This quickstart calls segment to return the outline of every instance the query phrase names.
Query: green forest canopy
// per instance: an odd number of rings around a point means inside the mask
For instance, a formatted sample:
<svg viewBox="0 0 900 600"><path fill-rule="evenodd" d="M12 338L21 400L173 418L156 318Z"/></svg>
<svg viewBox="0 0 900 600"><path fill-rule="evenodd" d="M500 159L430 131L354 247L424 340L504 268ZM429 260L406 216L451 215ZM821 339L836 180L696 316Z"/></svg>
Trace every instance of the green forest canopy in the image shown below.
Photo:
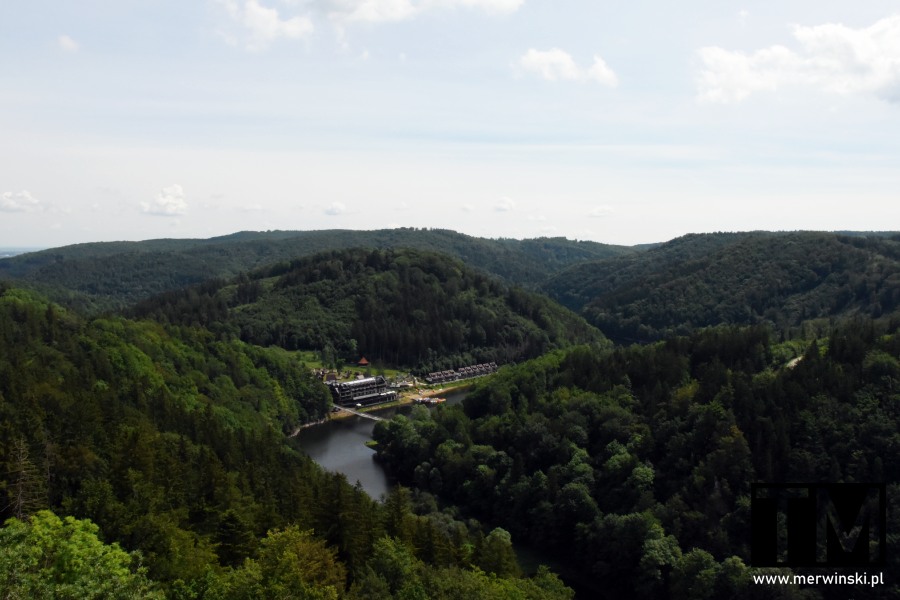
<svg viewBox="0 0 900 600"><path fill-rule="evenodd" d="M584 274L585 290L618 287L587 305L584 313L621 337L665 338L650 345L612 348L595 330L547 300L499 282L446 257L410 250L345 250L287 262L155 298L131 316L86 317L25 290L0 284L0 518L13 517L1 534L18 545L36 530L71 527L80 532L73 547L108 556L127 589L182 598L280 597L288 588L307 598L476 597L568 598L573 593L546 569L524 580L512 552L512 540L534 544L572 567L591 586L618 597L845 597L840 589L763 588L749 583L747 490L751 481L887 481L891 506L898 500L900 349L896 318L896 240L822 234L691 235L649 253L664 269L634 257L593 264ZM292 351L303 337L345 341L347 354L373 342L422 369L447 361L499 355L538 359L505 369L471 394L462 407L417 411L376 428L380 458L413 492L400 488L380 504L292 448L284 434L327 413L329 396ZM73 567L57 576L1 555L0 594L24 594L36 580L89 581L98 574ZM881 590L852 589L855 597L887 597L897 589L890 582ZM808 319L819 319L817 340L794 337ZM889 537L889 572L897 572L896 537ZM751 326L701 327L734 320ZM315 566L290 557L317 556ZM19 571L44 574L12 580ZM370 338L365 322L378 323Z"/></svg>
<svg viewBox="0 0 900 600"><path fill-rule="evenodd" d="M799 331L802 326L862 315L878 318L897 315L900 308L900 236L848 235L808 232L752 232L744 233L694 234L681 237L644 252L581 263L562 272L542 286L545 292L584 317L614 340L629 342L658 340L668 335L726 323L747 325L766 323L780 331Z"/></svg>
<svg viewBox="0 0 900 600"><path fill-rule="evenodd" d="M326 388L285 350L260 348L235 340L222 340L203 330L114 317L87 319L23 290L0 286L0 522L0 596L67 598L155 597L158 590L173 598L282 598L288 589L297 598L432 597L510 597L542 599L571 599L571 591L546 569L525 580L512 558L507 536L484 534L479 524L423 504L416 513L409 493L399 489L380 504L340 475L325 472L292 446L284 433L301 422L321 416L328 405ZM54 530L52 545L36 546L30 540L44 537ZM105 577L114 587L83 591ZM402 586L396 572L403 567Z"/></svg>
<svg viewBox="0 0 900 600"><path fill-rule="evenodd" d="M167 323L200 326L262 346L276 345L291 350L317 350L328 356L336 355L355 362L360 355L384 364L413 368L422 373L484 362L508 363L535 357L547 351L574 343L603 342L602 334L579 317L545 297L498 281L448 256L408 249L384 250L349 249L324 253L276 264L227 281L212 281L199 286L165 294L138 304L134 314Z"/></svg>
<svg viewBox="0 0 900 600"><path fill-rule="evenodd" d="M477 517L508 529L515 538L546 550L565 563L596 592L612 597L747 598L764 592L751 584L749 565L750 486L751 482L888 482L888 506L900 502L900 413L900 337L895 326L887 331L863 318L833 331L827 341L778 343L766 327L717 327L655 344L604 351L586 346L560 351L501 371L468 395L462 405L417 412L375 425L378 456L400 480L467 508ZM804 598L887 597L897 589L894 581L888 589L819 589ZM897 536L889 535L887 574L900 572ZM887 531L898 531L900 516L893 510ZM797 589L764 590L793 598Z"/></svg>
<svg viewBox="0 0 900 600"><path fill-rule="evenodd" d="M273 263L333 250L352 248L382 249L407 248L442 253L459 259L471 266L511 283L533 288L553 274L571 264L636 251L628 247L556 238L542 238L521 240L478 238L443 229L398 228L372 231L341 230L244 232L208 239L166 239L137 242L101 242L55 248L0 260L0 279L9 278L37 286L55 300L92 309L119 309L157 294L204 282L211 278L228 278Z"/></svg>

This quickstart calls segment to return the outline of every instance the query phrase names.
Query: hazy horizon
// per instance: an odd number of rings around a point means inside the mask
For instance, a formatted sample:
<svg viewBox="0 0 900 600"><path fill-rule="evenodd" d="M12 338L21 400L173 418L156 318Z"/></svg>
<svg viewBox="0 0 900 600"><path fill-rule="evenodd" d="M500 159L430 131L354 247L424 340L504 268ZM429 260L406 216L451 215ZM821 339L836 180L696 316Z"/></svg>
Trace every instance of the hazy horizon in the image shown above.
<svg viewBox="0 0 900 600"><path fill-rule="evenodd" d="M241 230L379 229L402 226L445 228L480 237L564 237L627 245L664 241L691 232L766 230L900 230L900 136L900 12L894 3L877 0L860 5L803 0L786 5L760 6L745 2L614 5L579 0L562 4L539 0L210 0L204 2L108 3L92 0L75 4L38 1L0 6L0 51L9 58L0 64L0 245L52 247L95 241L218 236Z"/></svg>
<svg viewBox="0 0 900 600"><path fill-rule="evenodd" d="M329 231L325 230L241 230L219 235L204 237L176 237L172 236L157 238L96 240L46 246L0 246L0 259L8 258L22 254L81 244L102 243L131 242L136 243L167 239L176 240L206 240L218 238L225 238L242 233L302 233L314 231ZM865 234L877 235L900 234L900 232L887 230L834 230L830 231L820 230L751 230L755 232L778 233L803 232L813 232L860 235ZM615 244L625 246L636 246L662 244L686 235L722 233L746 233L751 231L736 231L694 232L687 232L672 238L653 240L631 244ZM519 240L549 238L563 238L575 241L595 241L569 237L561 235L553 236L540 235L538 236L521 237L501 236L497 237L483 236L471 236L480 238L495 239L512 239ZM352 231L378 231L361 229ZM426 229L448 229L438 227ZM466 235L470 235L463 232L451 230Z"/></svg>

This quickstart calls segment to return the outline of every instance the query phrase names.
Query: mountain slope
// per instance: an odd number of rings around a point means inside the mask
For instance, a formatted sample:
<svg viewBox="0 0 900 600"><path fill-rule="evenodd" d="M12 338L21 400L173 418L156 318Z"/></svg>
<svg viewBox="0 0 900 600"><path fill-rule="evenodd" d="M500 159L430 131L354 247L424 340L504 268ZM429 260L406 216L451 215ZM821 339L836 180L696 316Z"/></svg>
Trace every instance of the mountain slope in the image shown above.
<svg viewBox="0 0 900 600"><path fill-rule="evenodd" d="M526 597L538 600L571 600L573 593L546 570L531 579L520 578L511 543L491 544L498 536L492 532L485 537L475 520L460 521L445 513L413 514L408 491L396 489L381 504L350 484L342 474L325 472L281 434L299 422L326 416L330 398L324 385L293 355L277 348L259 348L234 340L219 340L201 328L180 328L116 317L87 319L24 290L0 284L0 524L0 590L4 598L114 597L119 598L284 598L341 598L390 598L378 584L404 564L403 578L422 590L413 597ZM464 594L443 593L456 581L466 582ZM129 556L101 540L141 554ZM140 577L126 589L132 568Z"/></svg>
<svg viewBox="0 0 900 600"><path fill-rule="evenodd" d="M634 345L605 353L586 348L567 349L505 370L479 384L460 405L375 425L378 457L399 480L419 487L511 531L514 538L550 552L586 584L586 598L658 599L663 598L846 598L848 587L781 587L784 591L752 584L751 524L761 515L751 506L752 482L794 481L839 483L887 482L887 507L900 500L900 462L888 459L900 446L900 413L897 409L900 345L897 326L881 328L863 317L825 332L829 341L780 344L765 326L711 328L656 344ZM885 573L898 571L897 536L887 536ZM852 597L889 597L858 587ZM889 513L888 531L898 526L896 513ZM784 365L795 350L803 359Z"/></svg>
<svg viewBox="0 0 900 600"><path fill-rule="evenodd" d="M88 320L25 291L0 285L0 521L47 507L94 520L108 536L130 549L141 549L154 577L165 579L203 575L207 563L215 560L216 533L226 513L239 514L248 534L261 535L266 529L308 517L309 510L296 501L324 479L310 459L286 448L280 432L325 415L330 402L326 389L299 362L281 350L255 348L237 341L216 341L209 333L198 330L169 331L156 323L113 318Z"/></svg>
<svg viewBox="0 0 900 600"><path fill-rule="evenodd" d="M138 304L135 314L170 323L205 326L259 345L277 345L289 349L321 350L327 362L336 355L355 361L361 355L376 361L428 371L490 361L504 363L534 357L550 349L576 343L601 342L605 338L580 317L542 296L506 285L448 256L410 249L380 250L353 249L329 252L282 263L227 281L211 281L194 288L168 293Z"/></svg>
<svg viewBox="0 0 900 600"><path fill-rule="evenodd" d="M138 242L114 242L83 244L52 249L0 260L0 278L18 279L37 285L54 299L73 301L102 308L119 308L159 293L199 283L212 277L233 277L239 273L281 260L289 260L323 251L354 247L379 248L405 247L446 253L461 259L469 265L527 287L534 287L553 274L577 262L632 252L630 248L562 238L522 240L476 238L447 230L402 228L376 231L352 231L346 230L245 232L204 240L195 239L181 240L167 239ZM78 298L67 297L60 288L79 294Z"/></svg>
<svg viewBox="0 0 900 600"><path fill-rule="evenodd" d="M780 233L752 232L728 234L697 234L681 237L645 252L577 265L558 275L543 286L543 290L569 308L581 312L590 322L615 339L642 341L655 339L668 333L723 323L747 324L770 323L782 328L796 326L810 319L847 317L858 313L876 317L893 313L900 305L900 238L875 236L870 237L808 232Z"/></svg>

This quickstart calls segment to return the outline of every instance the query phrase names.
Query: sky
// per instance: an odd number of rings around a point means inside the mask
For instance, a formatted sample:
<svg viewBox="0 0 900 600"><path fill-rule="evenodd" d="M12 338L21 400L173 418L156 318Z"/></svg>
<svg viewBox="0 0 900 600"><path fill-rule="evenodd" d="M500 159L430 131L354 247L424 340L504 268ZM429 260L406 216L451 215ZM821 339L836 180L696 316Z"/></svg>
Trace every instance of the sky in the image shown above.
<svg viewBox="0 0 900 600"><path fill-rule="evenodd" d="M632 0L78 0L31 0L0 2L0 247L51 247L83 242L217 236L243 230L376 229L394 227L447 228L483 238L557 237L627 245L663 241L691 232L765 230L900 230L900 8L894 1Z"/></svg>

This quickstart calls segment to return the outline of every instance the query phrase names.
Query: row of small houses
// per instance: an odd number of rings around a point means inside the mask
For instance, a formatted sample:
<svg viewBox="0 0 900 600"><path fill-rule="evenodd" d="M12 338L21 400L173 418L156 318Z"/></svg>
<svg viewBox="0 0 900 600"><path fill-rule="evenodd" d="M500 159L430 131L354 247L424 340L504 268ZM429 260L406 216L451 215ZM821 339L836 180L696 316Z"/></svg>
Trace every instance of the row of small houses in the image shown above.
<svg viewBox="0 0 900 600"><path fill-rule="evenodd" d="M493 362L485 363L463 367L457 370L448 370L429 373L424 379L430 384L451 382L480 376L495 372L499 367Z"/></svg>
<svg viewBox="0 0 900 600"><path fill-rule="evenodd" d="M331 390L335 404L346 406L364 406L386 402L396 399L397 395L396 390L391 388L384 376L379 375L372 377L361 377L355 380L341 382L334 380L325 381ZM452 370L430 373L425 380L430 384L457 381L480 376L495 372L498 368L495 362L487 363L463 367L458 370Z"/></svg>

